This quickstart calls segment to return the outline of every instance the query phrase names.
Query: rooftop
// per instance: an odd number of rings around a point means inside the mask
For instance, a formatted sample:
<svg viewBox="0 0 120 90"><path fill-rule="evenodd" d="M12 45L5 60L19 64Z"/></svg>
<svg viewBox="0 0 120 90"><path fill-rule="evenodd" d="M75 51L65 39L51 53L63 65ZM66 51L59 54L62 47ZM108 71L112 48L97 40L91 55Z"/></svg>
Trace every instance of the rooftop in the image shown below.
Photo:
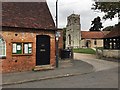
<svg viewBox="0 0 120 90"><path fill-rule="evenodd" d="M107 38L118 37L120 36L120 25L115 27L114 27L111 32L107 34L104 38Z"/></svg>
<svg viewBox="0 0 120 90"><path fill-rule="evenodd" d="M44 29L51 29L55 28L55 25L51 14L49 10L48 6L46 2L2 2L2 26L13 27L31 28Z"/></svg>
<svg viewBox="0 0 120 90"><path fill-rule="evenodd" d="M108 32L98 31L81 31L81 38L84 39L100 39L104 37Z"/></svg>

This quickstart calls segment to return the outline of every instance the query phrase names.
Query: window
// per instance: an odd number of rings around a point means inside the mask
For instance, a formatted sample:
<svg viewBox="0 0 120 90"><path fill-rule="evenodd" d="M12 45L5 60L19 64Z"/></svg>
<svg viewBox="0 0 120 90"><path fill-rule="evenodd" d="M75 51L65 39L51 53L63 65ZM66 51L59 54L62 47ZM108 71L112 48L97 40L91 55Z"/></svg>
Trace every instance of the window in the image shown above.
<svg viewBox="0 0 120 90"><path fill-rule="evenodd" d="M76 20L75 18L74 23L77 23L77 19Z"/></svg>
<svg viewBox="0 0 120 90"><path fill-rule="evenodd" d="M95 45L97 45L97 41L95 39L94 44Z"/></svg>
<svg viewBox="0 0 120 90"><path fill-rule="evenodd" d="M12 54L15 55L27 55L32 54L32 43L12 43Z"/></svg>
<svg viewBox="0 0 120 90"><path fill-rule="evenodd" d="M110 42L110 49L112 49L112 42Z"/></svg>
<svg viewBox="0 0 120 90"><path fill-rule="evenodd" d="M69 45L71 45L71 35L69 33L68 37Z"/></svg>
<svg viewBox="0 0 120 90"><path fill-rule="evenodd" d="M4 39L0 37L0 58L6 57L6 44L4 40L2 40Z"/></svg>

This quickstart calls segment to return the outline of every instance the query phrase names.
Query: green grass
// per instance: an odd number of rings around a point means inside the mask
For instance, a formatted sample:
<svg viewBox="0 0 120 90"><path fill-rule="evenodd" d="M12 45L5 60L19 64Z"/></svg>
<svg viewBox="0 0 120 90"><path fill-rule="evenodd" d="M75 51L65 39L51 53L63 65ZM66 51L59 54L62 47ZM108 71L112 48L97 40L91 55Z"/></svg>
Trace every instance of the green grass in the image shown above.
<svg viewBox="0 0 120 90"><path fill-rule="evenodd" d="M74 49L74 51L73 49L74 53L79 53L92 54L96 54L96 53L93 49L89 48L78 48L80 49Z"/></svg>

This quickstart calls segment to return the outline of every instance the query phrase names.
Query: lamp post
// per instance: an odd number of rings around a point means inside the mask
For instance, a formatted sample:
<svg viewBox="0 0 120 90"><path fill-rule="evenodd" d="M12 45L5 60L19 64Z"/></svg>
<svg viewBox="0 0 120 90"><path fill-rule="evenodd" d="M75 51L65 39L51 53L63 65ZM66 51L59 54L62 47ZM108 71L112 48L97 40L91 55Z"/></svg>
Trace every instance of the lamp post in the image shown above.
<svg viewBox="0 0 120 90"><path fill-rule="evenodd" d="M58 0L56 0L56 28L58 28Z"/></svg>
<svg viewBox="0 0 120 90"><path fill-rule="evenodd" d="M59 47L58 43L59 43L60 32L56 31L56 36L55 34L56 38L56 68L58 68L59 64L58 66L59 63L59 59L58 61L59 57L59 51L58 47Z"/></svg>
<svg viewBox="0 0 120 90"><path fill-rule="evenodd" d="M59 39L58 26L58 0L56 0L56 30L55 35L56 39L55 37L56 41L56 68L58 68L58 59L59 55L58 52L59 54L58 49L58 43Z"/></svg>

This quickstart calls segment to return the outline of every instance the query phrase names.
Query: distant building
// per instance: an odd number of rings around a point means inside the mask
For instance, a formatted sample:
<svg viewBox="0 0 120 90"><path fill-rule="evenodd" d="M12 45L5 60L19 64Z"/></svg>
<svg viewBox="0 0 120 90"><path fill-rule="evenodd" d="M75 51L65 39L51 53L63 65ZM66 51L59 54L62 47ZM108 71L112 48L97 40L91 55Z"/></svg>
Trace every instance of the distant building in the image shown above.
<svg viewBox="0 0 120 90"><path fill-rule="evenodd" d="M99 47L103 47L103 38L107 33L108 35L109 31L81 31L80 16L81 15L74 14L70 15L67 19L66 35L66 49L67 47L80 48L90 48Z"/></svg>
<svg viewBox="0 0 120 90"><path fill-rule="evenodd" d="M102 47L103 47L103 37L108 33L110 32L108 31L81 31L81 46L83 49L84 47L87 48Z"/></svg>
<svg viewBox="0 0 120 90"><path fill-rule="evenodd" d="M80 48L81 32L81 28L80 21L80 15L74 14L70 15L68 18L67 16L67 20L66 33L66 48L71 47L76 48Z"/></svg>
<svg viewBox="0 0 120 90"><path fill-rule="evenodd" d="M103 56L106 57L114 58L118 59L119 58L120 60L120 54L119 56L120 52L120 25L116 26L115 26L110 33L107 34L104 38L104 45Z"/></svg>

